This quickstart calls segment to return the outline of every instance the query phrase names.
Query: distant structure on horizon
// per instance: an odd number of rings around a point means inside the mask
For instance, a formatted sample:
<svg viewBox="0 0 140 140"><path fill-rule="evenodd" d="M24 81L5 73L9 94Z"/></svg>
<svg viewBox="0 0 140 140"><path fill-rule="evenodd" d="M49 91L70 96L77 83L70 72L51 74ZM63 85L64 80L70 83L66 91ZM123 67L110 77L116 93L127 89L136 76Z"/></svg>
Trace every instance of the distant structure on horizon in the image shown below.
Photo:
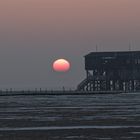
<svg viewBox="0 0 140 140"><path fill-rule="evenodd" d="M139 91L140 89L140 51L121 51L119 52L92 52L86 55L85 58L85 62L86 78L77 86L77 90L80 91L126 91Z"/></svg>

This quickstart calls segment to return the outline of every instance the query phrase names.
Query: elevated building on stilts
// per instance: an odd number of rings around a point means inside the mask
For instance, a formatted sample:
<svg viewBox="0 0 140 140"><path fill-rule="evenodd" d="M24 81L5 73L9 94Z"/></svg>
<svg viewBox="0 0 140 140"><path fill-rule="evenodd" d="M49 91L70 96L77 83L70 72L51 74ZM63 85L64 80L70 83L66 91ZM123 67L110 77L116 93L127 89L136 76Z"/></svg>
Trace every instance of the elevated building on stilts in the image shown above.
<svg viewBox="0 0 140 140"><path fill-rule="evenodd" d="M92 52L86 55L85 58L85 62L86 78L77 86L77 90L80 91L126 91L139 91L140 89L140 51L121 51L119 52Z"/></svg>

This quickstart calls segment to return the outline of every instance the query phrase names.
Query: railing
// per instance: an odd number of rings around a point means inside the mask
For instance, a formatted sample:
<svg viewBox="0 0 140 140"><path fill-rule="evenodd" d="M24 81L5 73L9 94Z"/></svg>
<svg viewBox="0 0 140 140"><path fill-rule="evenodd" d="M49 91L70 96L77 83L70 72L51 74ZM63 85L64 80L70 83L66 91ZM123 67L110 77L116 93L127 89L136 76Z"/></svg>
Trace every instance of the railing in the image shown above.
<svg viewBox="0 0 140 140"><path fill-rule="evenodd" d="M82 90L87 83L92 79L93 79L92 75L91 77L89 77L85 79L77 86L77 90Z"/></svg>
<svg viewBox="0 0 140 140"><path fill-rule="evenodd" d="M57 95L55 96L60 95L88 95L92 94L90 95L95 94L113 94L122 93L122 91L77 91L79 90L75 91L74 90L72 91L43 91L39 92L29 91L23 91L25 92L21 91L15 91L11 93L12 92L4 92L0 93L0 96L30 96L45 95Z"/></svg>

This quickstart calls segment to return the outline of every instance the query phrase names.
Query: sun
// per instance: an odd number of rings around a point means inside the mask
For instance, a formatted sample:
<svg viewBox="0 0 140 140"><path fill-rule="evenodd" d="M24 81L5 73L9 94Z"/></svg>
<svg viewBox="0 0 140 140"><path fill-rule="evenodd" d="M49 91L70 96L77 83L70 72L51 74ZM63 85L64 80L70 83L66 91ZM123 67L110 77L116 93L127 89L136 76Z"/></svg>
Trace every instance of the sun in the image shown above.
<svg viewBox="0 0 140 140"><path fill-rule="evenodd" d="M61 72L65 72L69 70L70 68L70 62L68 60L64 59L58 59L54 61L53 64L53 69L56 71Z"/></svg>

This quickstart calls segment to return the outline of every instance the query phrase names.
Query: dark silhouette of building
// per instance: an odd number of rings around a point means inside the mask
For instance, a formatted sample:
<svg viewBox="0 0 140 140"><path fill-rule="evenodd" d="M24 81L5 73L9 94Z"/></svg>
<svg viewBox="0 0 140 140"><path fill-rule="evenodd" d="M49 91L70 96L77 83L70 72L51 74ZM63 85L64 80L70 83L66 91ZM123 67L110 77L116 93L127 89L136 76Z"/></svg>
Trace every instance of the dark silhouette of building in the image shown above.
<svg viewBox="0 0 140 140"><path fill-rule="evenodd" d="M78 85L77 90L82 91L136 91L140 90L140 51L125 51L121 52L92 52L86 55L85 58L85 62L86 78Z"/></svg>

